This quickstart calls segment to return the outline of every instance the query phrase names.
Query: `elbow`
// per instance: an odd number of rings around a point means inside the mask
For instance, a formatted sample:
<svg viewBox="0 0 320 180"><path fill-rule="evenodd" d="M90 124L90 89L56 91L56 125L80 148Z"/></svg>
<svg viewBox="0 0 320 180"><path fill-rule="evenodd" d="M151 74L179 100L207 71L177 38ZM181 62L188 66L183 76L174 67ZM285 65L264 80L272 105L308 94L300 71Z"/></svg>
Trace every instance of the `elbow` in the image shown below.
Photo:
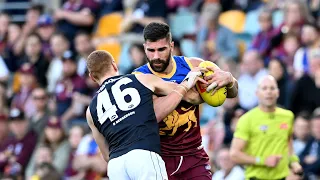
<svg viewBox="0 0 320 180"><path fill-rule="evenodd" d="M156 113L156 118L158 123L162 121L165 117L162 115Z"/></svg>
<svg viewBox="0 0 320 180"><path fill-rule="evenodd" d="M239 163L238 160L238 158L237 158L239 155L239 151L231 149L230 152L229 156L230 154L230 158L233 162L238 163Z"/></svg>

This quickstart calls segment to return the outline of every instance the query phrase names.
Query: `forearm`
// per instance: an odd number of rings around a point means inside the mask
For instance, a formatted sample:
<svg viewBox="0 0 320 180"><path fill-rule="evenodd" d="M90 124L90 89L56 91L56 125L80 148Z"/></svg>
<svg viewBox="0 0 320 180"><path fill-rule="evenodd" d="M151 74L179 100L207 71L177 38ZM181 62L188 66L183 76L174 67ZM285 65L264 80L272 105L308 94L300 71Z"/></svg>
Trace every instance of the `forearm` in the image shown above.
<svg viewBox="0 0 320 180"><path fill-rule="evenodd" d="M182 100L183 100L190 103L194 105L198 105L203 103L204 102L196 88L192 88L192 90L191 88L183 98Z"/></svg>
<svg viewBox="0 0 320 180"><path fill-rule="evenodd" d="M92 15L90 14L84 14L77 12L71 12L67 11L69 12L65 12L64 17L65 19L73 24L83 26L89 26L93 24L94 23L94 19Z"/></svg>
<svg viewBox="0 0 320 180"><path fill-rule="evenodd" d="M154 101L154 108L156 117L158 122L162 121L165 118L176 108L182 99L183 97L186 93L182 88L176 88L176 89L166 96L156 98L152 101ZM182 94L183 96L181 96Z"/></svg>
<svg viewBox="0 0 320 180"><path fill-rule="evenodd" d="M238 83L236 79L234 77L233 80L233 84L231 84L228 86L227 87L227 98L235 98L238 94Z"/></svg>
<svg viewBox="0 0 320 180"><path fill-rule="evenodd" d="M73 106L72 106L70 107L66 110L66 111L61 117L61 119L62 123L66 123L66 122L74 117L74 115Z"/></svg>
<svg viewBox="0 0 320 180"><path fill-rule="evenodd" d="M256 164L256 157L251 156L241 151L237 151L231 150L230 156L233 161L238 164L245 165L251 165Z"/></svg>

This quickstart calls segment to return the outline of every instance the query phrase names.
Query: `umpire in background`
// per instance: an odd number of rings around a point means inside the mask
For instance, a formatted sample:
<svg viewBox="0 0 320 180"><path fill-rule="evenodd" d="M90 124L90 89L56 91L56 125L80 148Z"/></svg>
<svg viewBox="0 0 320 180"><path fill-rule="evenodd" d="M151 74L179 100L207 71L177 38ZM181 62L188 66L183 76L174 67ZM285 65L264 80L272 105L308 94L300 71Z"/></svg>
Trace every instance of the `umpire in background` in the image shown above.
<svg viewBox="0 0 320 180"><path fill-rule="evenodd" d="M257 89L257 96L259 100L259 105L246 113L240 118L235 131L230 153L231 159L238 164L245 165L245 176L247 180L284 180L289 176L290 172L289 166L293 174L291 175L292 179L300 179L298 174L302 174L302 168L299 162L299 158L293 154L292 143L292 136L294 116L291 111L277 107L276 103L279 96L279 90L277 86L277 83L272 76L269 75L262 78Z"/></svg>

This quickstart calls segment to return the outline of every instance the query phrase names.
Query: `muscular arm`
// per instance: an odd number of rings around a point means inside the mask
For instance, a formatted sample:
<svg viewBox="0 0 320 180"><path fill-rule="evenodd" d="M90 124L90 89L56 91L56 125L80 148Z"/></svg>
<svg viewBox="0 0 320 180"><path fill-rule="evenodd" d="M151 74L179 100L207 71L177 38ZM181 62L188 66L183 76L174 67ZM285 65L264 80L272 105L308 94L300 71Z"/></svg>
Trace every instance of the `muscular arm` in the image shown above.
<svg viewBox="0 0 320 180"><path fill-rule="evenodd" d="M154 108L157 120L159 122L161 121L175 109L182 99L183 97L180 95L185 95L186 91L181 87L176 87L179 86L174 84L172 85L171 85L167 82L156 76L148 74L140 74L136 75L137 79L156 94L168 94L165 96L154 98Z"/></svg>
<svg viewBox="0 0 320 180"><path fill-rule="evenodd" d="M247 144L247 142L239 138L233 138L230 152L230 156L233 161L238 164L250 165L255 164L256 159L255 158L255 157L249 155L243 152L244 149Z"/></svg>
<svg viewBox="0 0 320 180"><path fill-rule="evenodd" d="M87 121L90 128L92 132L92 134L95 140L99 147L101 153L105 161L108 162L109 158L109 152L107 142L106 144L105 139L102 134L98 131L93 122L93 121L89 108L87 108L86 115Z"/></svg>
<svg viewBox="0 0 320 180"><path fill-rule="evenodd" d="M231 72L230 75L226 78L228 78L229 82L227 85L227 87L230 87L228 88L227 89L227 98L235 98L238 94L238 83L237 81L233 76ZM191 58L186 58L189 60L193 67L198 67L200 63L204 61L204 60L200 58L193 57ZM218 66L217 67L218 69Z"/></svg>

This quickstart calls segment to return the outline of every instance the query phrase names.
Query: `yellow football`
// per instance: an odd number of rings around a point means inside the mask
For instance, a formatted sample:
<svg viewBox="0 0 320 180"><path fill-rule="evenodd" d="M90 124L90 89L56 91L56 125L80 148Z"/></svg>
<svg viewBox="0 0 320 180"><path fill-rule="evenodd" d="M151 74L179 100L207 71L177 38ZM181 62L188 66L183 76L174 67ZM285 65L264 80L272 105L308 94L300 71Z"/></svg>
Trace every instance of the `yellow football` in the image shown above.
<svg viewBox="0 0 320 180"><path fill-rule="evenodd" d="M216 92L212 95L211 94L214 89L209 92L206 91L206 88L202 88L200 84L201 84L201 82L197 82L196 86L199 93L203 100L209 105L215 107L222 105L225 102L227 94L227 88L225 87L221 88ZM199 67L205 68L207 67L214 66L218 68L219 68L216 64L210 61L204 61L199 64ZM209 71L205 73L204 76L208 76L214 73L213 71Z"/></svg>

